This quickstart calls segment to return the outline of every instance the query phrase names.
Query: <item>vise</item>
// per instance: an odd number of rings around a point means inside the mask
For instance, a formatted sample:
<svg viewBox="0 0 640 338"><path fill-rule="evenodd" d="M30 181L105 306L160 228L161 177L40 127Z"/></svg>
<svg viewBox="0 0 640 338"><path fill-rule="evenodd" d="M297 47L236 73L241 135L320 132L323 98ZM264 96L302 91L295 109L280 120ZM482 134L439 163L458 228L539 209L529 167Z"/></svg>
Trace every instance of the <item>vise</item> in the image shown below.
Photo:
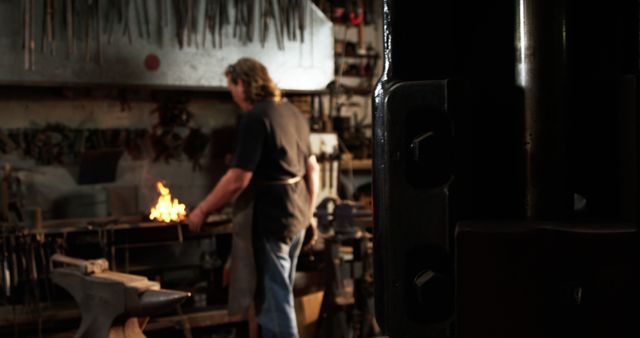
<svg viewBox="0 0 640 338"><path fill-rule="evenodd" d="M57 254L51 257L51 266L55 262L65 265L52 270L51 277L54 283L58 284L69 292L78 304L82 318L80 326L74 338L109 338L122 335L116 332L115 327L121 326L126 336L144 337L136 317L147 318L152 315L175 307L191 295L187 292L161 289L158 282L150 281L143 276L108 271L109 265L105 259L89 260L84 260ZM114 323L117 319L121 324Z"/></svg>
<svg viewBox="0 0 640 338"><path fill-rule="evenodd" d="M345 236L355 236L364 229L372 227L372 211L368 209L360 203L348 200L339 200L335 198L329 197L321 201L318 205L315 212L318 222L318 227L321 233Z"/></svg>

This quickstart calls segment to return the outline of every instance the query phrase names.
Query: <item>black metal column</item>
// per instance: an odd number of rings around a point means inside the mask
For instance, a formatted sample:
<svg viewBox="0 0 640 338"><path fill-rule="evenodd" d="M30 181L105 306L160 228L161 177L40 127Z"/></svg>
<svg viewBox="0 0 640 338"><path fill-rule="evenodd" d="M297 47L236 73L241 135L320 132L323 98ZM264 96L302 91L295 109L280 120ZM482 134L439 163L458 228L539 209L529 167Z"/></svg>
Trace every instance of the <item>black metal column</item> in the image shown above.
<svg viewBox="0 0 640 338"><path fill-rule="evenodd" d="M448 200L451 177L450 147L452 132L451 118L447 105L450 86L446 79L451 67L449 29L442 29L441 25L450 13L448 1L402 2L384 1L384 59L385 69L376 89L374 100L374 191L375 227L374 238L375 256L376 316L386 334L392 337L450 337L450 320L453 315L453 291L451 258L449 248L450 237ZM415 47L419 43L427 43L433 52L417 53Z"/></svg>

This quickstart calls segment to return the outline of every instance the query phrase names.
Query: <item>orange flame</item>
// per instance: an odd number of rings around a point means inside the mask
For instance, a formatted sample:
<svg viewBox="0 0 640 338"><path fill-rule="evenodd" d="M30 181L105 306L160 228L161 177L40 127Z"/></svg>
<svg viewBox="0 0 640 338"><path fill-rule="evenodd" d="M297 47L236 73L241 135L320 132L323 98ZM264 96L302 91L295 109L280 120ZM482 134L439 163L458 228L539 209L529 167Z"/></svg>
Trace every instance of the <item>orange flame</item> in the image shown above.
<svg viewBox="0 0 640 338"><path fill-rule="evenodd" d="M186 218L186 205L179 203L178 199L172 199L169 189L160 182L157 182L157 189L160 195L155 206L151 208L151 211L149 217L152 220L156 220L165 222L180 221Z"/></svg>

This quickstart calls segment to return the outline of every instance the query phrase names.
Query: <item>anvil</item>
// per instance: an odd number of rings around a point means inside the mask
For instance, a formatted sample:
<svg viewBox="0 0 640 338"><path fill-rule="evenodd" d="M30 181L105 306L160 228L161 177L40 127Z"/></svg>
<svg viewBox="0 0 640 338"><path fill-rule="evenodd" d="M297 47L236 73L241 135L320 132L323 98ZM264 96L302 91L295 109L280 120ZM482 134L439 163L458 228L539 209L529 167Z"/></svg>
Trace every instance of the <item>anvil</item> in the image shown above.
<svg viewBox="0 0 640 338"><path fill-rule="evenodd" d="M158 282L150 281L143 276L108 271L108 263L105 259L91 260L82 260L57 254L51 257L51 261L66 264L66 266L54 269L51 274L52 280L65 289L73 296L80 309L82 320L74 338L108 338L110 330L116 318L126 320L133 317L148 317L159 312L173 308L190 296L189 292L161 289Z"/></svg>

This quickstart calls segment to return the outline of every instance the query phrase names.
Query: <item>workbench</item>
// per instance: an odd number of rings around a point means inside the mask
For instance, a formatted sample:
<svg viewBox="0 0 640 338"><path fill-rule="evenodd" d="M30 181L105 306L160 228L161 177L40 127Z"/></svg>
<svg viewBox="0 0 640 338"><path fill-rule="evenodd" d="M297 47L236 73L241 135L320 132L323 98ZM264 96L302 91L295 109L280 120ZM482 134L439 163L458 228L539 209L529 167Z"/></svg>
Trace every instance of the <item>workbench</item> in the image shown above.
<svg viewBox="0 0 640 338"><path fill-rule="evenodd" d="M253 311L247 318L229 317L226 308L226 288L221 284L222 269L230 251L232 224L229 212L210 216L199 233L190 232L185 222L165 223L147 221L138 216L58 220L44 221L37 229L13 226L16 235L34 240L63 242L67 254L87 259L107 258L113 271L145 275L151 280L159 281L163 287L182 290L210 299L190 299L174 312L151 318L144 332L160 332L168 330L184 331L185 336L189 336L188 330L223 325L238 326L247 337L257 337L257 325ZM41 298L37 303L13 299L0 299L0 326L0 335L36 336L41 332L46 336L57 334L61 337L73 333L79 324L80 312L68 293L51 284L51 293L45 296L44 287L48 279L45 272L36 281ZM210 264L203 261L217 262Z"/></svg>

